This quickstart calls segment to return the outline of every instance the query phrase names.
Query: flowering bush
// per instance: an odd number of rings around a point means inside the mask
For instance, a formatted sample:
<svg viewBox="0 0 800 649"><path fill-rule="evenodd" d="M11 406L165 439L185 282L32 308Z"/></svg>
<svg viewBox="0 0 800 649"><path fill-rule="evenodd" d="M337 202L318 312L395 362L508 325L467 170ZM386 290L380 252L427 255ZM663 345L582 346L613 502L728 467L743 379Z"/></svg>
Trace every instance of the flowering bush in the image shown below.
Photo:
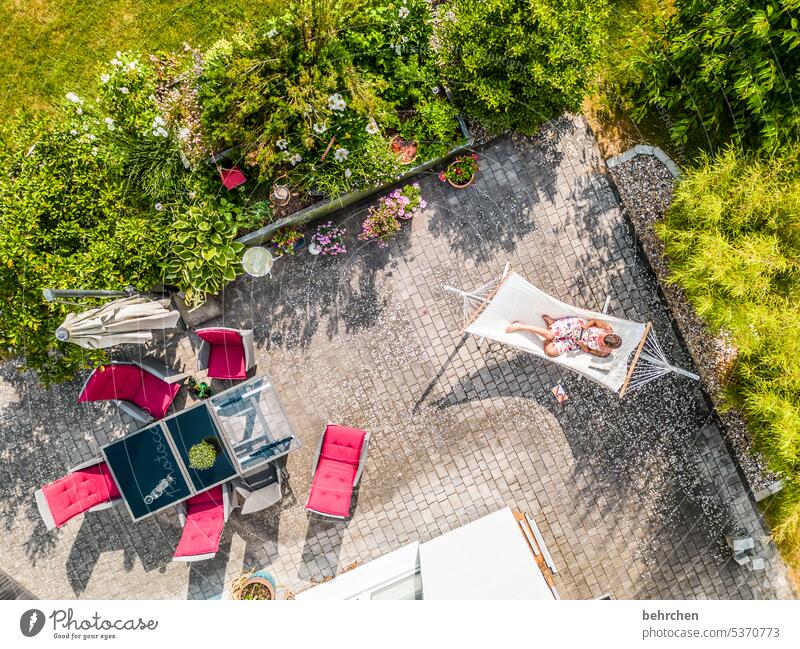
<svg viewBox="0 0 800 649"><path fill-rule="evenodd" d="M315 233L311 238L311 242L319 249L319 255L336 256L346 253L346 248L344 244L344 237L346 233L346 229L333 226L332 222L330 222L320 225Z"/></svg>
<svg viewBox="0 0 800 649"><path fill-rule="evenodd" d="M418 183L414 183L392 191L389 195L381 197L377 206L370 208L368 216L362 225L362 230L359 236L359 240L377 240L379 246L385 247L389 239L401 229L400 218L411 218L420 208L424 209L428 205L421 197L421 191Z"/></svg>
<svg viewBox="0 0 800 649"><path fill-rule="evenodd" d="M272 245L280 255L290 255L294 254L297 243L304 237L303 233L298 227L292 226L280 228L272 238Z"/></svg>
<svg viewBox="0 0 800 649"><path fill-rule="evenodd" d="M423 209L428 205L422 198L419 183L415 182L400 189L396 189L391 192L387 198L380 199L386 203L387 209L394 211L395 216L400 218L411 219L417 212L419 208Z"/></svg>
<svg viewBox="0 0 800 649"><path fill-rule="evenodd" d="M396 210L387 206L385 198L382 198L378 207L370 207L368 215L362 225L362 229L357 238L365 241L376 240L380 248L388 246L388 240L400 230L401 225L396 215Z"/></svg>
<svg viewBox="0 0 800 649"><path fill-rule="evenodd" d="M454 184L459 185L464 185L468 183L479 168L478 161L478 156L475 152L470 155L465 155L457 158L444 170L439 173L439 179L444 182L448 180Z"/></svg>

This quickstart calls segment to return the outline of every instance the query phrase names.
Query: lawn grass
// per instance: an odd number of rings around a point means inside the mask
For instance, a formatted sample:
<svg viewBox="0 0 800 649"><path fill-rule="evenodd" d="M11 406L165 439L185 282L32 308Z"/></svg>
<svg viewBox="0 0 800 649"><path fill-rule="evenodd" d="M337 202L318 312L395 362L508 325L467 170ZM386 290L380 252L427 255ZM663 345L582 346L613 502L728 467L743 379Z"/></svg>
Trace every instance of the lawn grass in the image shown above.
<svg viewBox="0 0 800 649"><path fill-rule="evenodd" d="M185 41L195 46L209 44L246 23L254 23L281 3L276 0L4 0L0 5L3 45L0 49L0 110L5 117L21 108L44 108L70 90L79 93L92 86L99 64L110 61L116 50L141 50L147 52L179 49Z"/></svg>

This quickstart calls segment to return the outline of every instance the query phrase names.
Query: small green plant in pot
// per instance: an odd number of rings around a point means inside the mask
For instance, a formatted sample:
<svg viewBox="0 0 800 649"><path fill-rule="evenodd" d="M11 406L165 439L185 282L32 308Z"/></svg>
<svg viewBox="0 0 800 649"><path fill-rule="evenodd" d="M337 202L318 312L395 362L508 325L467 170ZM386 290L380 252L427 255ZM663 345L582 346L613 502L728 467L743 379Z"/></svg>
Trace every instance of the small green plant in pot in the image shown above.
<svg viewBox="0 0 800 649"><path fill-rule="evenodd" d="M447 182L455 188L465 188L471 184L479 168L478 162L478 156L475 152L473 154L461 156L452 161L445 171L440 172L439 177L440 181Z"/></svg>
<svg viewBox="0 0 800 649"><path fill-rule="evenodd" d="M189 463L190 467L196 470L207 470L213 467L219 453L219 449L214 440L207 439L192 446L189 450Z"/></svg>
<svg viewBox="0 0 800 649"><path fill-rule="evenodd" d="M278 230L272 240L272 245L279 255L292 255L305 244L305 237L303 233L299 228L292 226L288 226Z"/></svg>

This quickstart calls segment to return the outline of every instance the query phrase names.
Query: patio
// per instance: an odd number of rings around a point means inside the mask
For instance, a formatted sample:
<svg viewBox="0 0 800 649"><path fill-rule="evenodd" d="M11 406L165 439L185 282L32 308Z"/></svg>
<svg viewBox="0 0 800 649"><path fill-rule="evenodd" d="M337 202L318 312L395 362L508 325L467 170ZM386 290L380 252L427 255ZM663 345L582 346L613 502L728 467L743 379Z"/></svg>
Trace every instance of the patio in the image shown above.
<svg viewBox="0 0 800 649"><path fill-rule="evenodd" d="M0 366L2 457L0 496L4 545L0 569L39 598L213 598L245 567L270 570L280 585L299 591L358 562L363 563L414 540L425 541L507 505L535 516L560 571L555 581L562 598L593 598L609 592L616 598L791 598L785 567L765 538L757 515L697 385L679 377L665 377L620 401L614 394L553 365L496 344L479 350L475 340L461 335L461 306L441 286L476 286L497 276L505 263L551 295L581 307L599 309L610 294L610 314L653 323L667 354L677 365L690 366L685 350L675 338L653 276L637 252L593 138L581 118L562 118L552 123L534 140L499 139L484 149L476 186L457 193L431 175L420 180L428 207L384 249L349 238L349 254L336 260L302 255L278 262L269 278L242 277L225 289L223 317L208 324L254 329L258 370L269 372L303 448L288 456L283 501L263 512L228 520L216 559L191 565L169 562L181 531L175 512L167 510L134 524L123 507L92 513L48 534L32 501L35 490L138 426L107 403L76 404L83 377L57 389L41 390L32 376L18 373L10 362ZM303 507L310 486L312 452L327 420L371 431L369 454L352 518L342 523L308 517ZM739 530L753 536L767 569L757 573L735 564L719 547L724 533ZM187 334L167 333L147 352L193 372L196 358ZM368 206L349 209L343 224L355 236ZM560 379L571 399L559 406L549 390ZM183 388L174 403L179 408L192 400Z"/></svg>

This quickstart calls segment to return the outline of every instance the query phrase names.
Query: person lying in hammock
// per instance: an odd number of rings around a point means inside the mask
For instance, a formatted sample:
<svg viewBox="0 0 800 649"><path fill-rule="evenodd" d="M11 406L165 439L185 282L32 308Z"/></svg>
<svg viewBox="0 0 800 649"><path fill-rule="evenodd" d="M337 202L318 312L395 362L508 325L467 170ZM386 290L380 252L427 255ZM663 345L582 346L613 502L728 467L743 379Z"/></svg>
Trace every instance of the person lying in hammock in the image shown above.
<svg viewBox="0 0 800 649"><path fill-rule="evenodd" d="M611 325L603 321L595 319L587 320L579 317L569 316L555 319L543 314L542 318L548 328L545 328L514 322L506 328L506 333L523 332L533 333L541 337L544 342L544 350L546 355L554 358L571 351L580 350L602 358L608 356L612 350L620 348L622 344L622 340L620 336L614 333Z"/></svg>

